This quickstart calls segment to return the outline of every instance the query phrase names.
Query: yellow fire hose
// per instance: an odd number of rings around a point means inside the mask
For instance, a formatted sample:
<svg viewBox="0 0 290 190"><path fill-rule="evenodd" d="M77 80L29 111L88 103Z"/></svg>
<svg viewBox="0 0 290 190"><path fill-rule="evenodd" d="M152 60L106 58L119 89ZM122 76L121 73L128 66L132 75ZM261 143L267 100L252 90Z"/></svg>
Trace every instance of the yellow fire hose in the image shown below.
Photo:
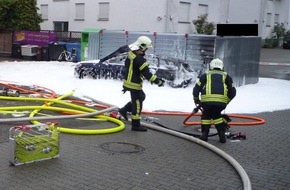
<svg viewBox="0 0 290 190"><path fill-rule="evenodd" d="M75 118L86 117L90 117L95 116L97 120L98 118L105 119L118 125L117 127L106 129L79 129L59 127L60 132L74 134L90 135L105 134L119 132L125 128L125 124L121 121L117 119L111 117L100 115L106 112L111 111L118 107L113 107L99 111L89 108L77 105L60 100L61 99L73 95L73 91L67 94L60 97L56 99L44 98L18 97L12 97L0 96L0 100L26 101L40 101L49 102L41 106L24 106L4 107L0 107L0 111L23 110L34 110L28 118L18 118L0 119L0 122L26 121L34 121L39 120L62 119ZM79 113L74 115L64 116L60 116L38 117L32 117L36 114L42 109L67 112L74 113ZM57 107L50 107L54 103L62 104L74 108L74 109L65 108Z"/></svg>

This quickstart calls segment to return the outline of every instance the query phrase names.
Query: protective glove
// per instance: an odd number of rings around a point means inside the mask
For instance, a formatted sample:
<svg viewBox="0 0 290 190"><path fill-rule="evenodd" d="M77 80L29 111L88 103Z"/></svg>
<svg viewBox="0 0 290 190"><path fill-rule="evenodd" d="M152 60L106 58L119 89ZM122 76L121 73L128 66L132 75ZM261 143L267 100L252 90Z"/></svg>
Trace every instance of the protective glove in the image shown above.
<svg viewBox="0 0 290 190"><path fill-rule="evenodd" d="M197 97L198 98L194 98L194 103L197 105L199 105L201 102L199 98Z"/></svg>
<svg viewBox="0 0 290 190"><path fill-rule="evenodd" d="M158 87L163 87L165 82L166 81L160 78L159 80Z"/></svg>
<svg viewBox="0 0 290 190"><path fill-rule="evenodd" d="M158 87L163 87L164 86L165 80L162 80L164 79L157 77L159 78L155 78L157 79L153 82L156 82L154 83L158 85Z"/></svg>

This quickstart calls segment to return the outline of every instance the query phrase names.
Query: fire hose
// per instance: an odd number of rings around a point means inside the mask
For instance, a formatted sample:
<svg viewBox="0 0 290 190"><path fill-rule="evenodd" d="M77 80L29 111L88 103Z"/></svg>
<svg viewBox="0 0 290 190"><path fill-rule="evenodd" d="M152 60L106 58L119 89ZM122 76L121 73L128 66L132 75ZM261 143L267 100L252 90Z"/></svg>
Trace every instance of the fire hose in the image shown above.
<svg viewBox="0 0 290 190"><path fill-rule="evenodd" d="M229 162L236 170L240 176L245 190L250 190L252 189L250 181L248 176L244 169L241 166L236 160L229 155L223 151L208 143L200 140L194 137L189 136L169 129L159 127L155 125L148 123L146 123L142 122L142 126L143 125L154 130L160 131L165 133L185 139L191 141L204 147L214 152ZM3 111L8 110L25 110L29 108L34 109L46 109L59 110L68 112L73 113L79 113L83 111L81 111L72 109L51 107L43 106L22 106L20 107L11 107L3 109L3 108L4 107L0 108L0 112L2 109ZM31 98L11 97L0 97L0 99L21 100L35 100L39 101L40 99L43 101L54 102L63 104L70 105L70 103L58 100L41 98ZM168 112L167 113L161 112L154 112L155 114L162 115L183 115L187 113L178 113L176 114ZM32 118L30 117L25 119L29 120L36 120L36 119L40 120L40 118L46 118L44 117L36 117ZM20 120L25 118L17 118L13 119L8 119L9 121L13 120L13 121L17 120L21 121L23 120ZM75 105L71 107L79 108L83 108ZM107 110L105 111L107 111L112 109L116 107L112 107ZM67 116L57 116L58 118L61 117L69 117ZM93 114L98 115L100 112L97 113L90 113ZM193 115L195 115L191 113L188 117ZM84 108L84 109L88 109L91 111L93 111L88 108ZM52 119L52 116L47 118ZM80 115L75 116L79 118ZM0 118L0 122L3 121ZM148 114L151 112L147 112ZM90 98L93 100L95 99Z"/></svg>
<svg viewBox="0 0 290 190"><path fill-rule="evenodd" d="M184 116L186 117L182 123L186 126L198 125L202 125L200 121L189 121L190 118L196 116L201 116L201 113L193 111L191 112L168 112L164 111L160 112L156 111L142 111L142 114L162 115L177 116ZM14 85L10 83L7 83L10 81L3 81L6 83L0 83L1 84L12 89L18 90L21 92L36 94L44 97L48 97L55 98L57 97L56 93L52 90L47 88L36 85L33 85L32 88L41 89L47 92L47 93L40 92L31 90L32 89L28 90L24 88L22 88L16 84ZM247 126L250 125L260 125L265 123L265 120L261 118L246 115L234 114L227 114L229 117L234 118L249 120L252 120L250 121L232 121L227 124L231 125ZM77 100L69 99L65 101L68 101L73 102L81 104L88 104L89 102L81 100ZM108 108L108 104L107 106L106 103L102 102L97 103L97 105L95 101L95 106L102 108Z"/></svg>
<svg viewBox="0 0 290 190"><path fill-rule="evenodd" d="M90 117L95 116L98 118L104 119L111 122L118 124L118 126L116 127L105 129L78 129L59 127L60 132L66 133L77 134L91 135L100 134L105 134L117 132L122 130L126 127L123 122L117 119L110 117L102 115L101 114L117 109L117 107L112 107L99 111L89 108L73 104L63 101L54 99L44 98L19 97L10 97L0 96L0 100L35 101L40 101L53 102L61 104L72 107L73 109L57 107L47 106L24 106L2 107L1 106L0 111L23 110L35 110L31 113L36 113L40 110L48 110L59 111L74 114L74 115L59 116L37 117L32 117L33 115L29 117L19 118L0 119L0 122L28 121L44 120L59 119L79 118L84 117Z"/></svg>
<svg viewBox="0 0 290 190"><path fill-rule="evenodd" d="M158 131L175 136L198 144L210 150L223 158L231 164L239 174L243 184L244 190L250 190L252 189L250 180L247 174L243 168L235 159L225 152L218 148L206 142L192 136L187 135L167 128L162 127L148 123L144 122L141 122L141 126L142 125L150 129ZM90 99L95 102L98 103L102 103L107 105L108 106L114 106L111 104L105 103L95 99L89 96L83 96L86 98ZM131 120L129 117L129 122L131 122Z"/></svg>

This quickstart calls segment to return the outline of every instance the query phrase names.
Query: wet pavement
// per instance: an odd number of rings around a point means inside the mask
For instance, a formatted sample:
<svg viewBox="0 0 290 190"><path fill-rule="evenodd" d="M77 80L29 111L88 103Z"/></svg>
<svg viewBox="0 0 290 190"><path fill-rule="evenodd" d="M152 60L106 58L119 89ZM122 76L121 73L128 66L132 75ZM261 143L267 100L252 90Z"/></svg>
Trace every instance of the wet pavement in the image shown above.
<svg viewBox="0 0 290 190"><path fill-rule="evenodd" d="M286 80L290 80L290 49L284 49L280 48L274 49L270 49L262 48L261 50L260 59L261 65L260 63L259 73L259 77L269 78L273 78Z"/></svg>

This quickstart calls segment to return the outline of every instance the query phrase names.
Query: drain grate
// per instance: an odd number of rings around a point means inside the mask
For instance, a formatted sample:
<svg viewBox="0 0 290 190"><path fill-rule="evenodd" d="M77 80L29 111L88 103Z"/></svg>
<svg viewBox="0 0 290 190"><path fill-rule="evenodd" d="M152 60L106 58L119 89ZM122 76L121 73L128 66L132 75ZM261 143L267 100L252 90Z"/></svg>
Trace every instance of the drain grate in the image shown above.
<svg viewBox="0 0 290 190"><path fill-rule="evenodd" d="M129 154L140 154L144 152L145 150L145 148L139 145L129 143L121 142L108 142L100 145L101 148L107 151L112 153Z"/></svg>

